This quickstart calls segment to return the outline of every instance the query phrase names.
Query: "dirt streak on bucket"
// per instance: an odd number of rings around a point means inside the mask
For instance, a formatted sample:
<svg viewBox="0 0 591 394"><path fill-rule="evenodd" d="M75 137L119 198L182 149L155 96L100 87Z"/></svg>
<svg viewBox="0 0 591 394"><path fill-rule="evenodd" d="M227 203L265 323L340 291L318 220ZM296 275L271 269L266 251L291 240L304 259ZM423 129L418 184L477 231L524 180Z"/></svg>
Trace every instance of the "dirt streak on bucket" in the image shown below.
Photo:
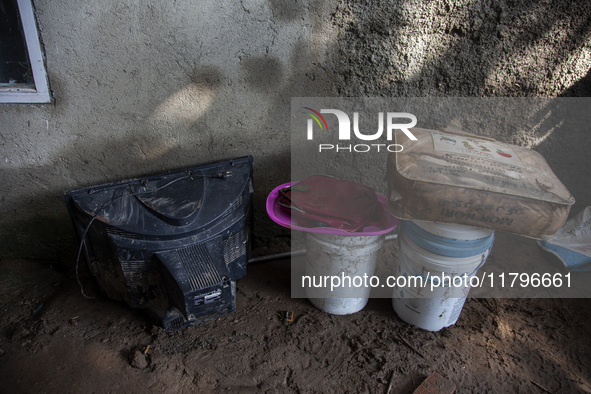
<svg viewBox="0 0 591 394"><path fill-rule="evenodd" d="M308 233L306 237L306 275L313 277L339 277L356 278L374 275L378 252L383 244L383 235L367 236L349 236ZM306 287L306 293L311 303L319 309L328 313L339 315L345 315L357 312L364 308L367 303L371 288L367 286L357 286L353 280L348 283L341 283L337 286Z"/></svg>
<svg viewBox="0 0 591 394"><path fill-rule="evenodd" d="M441 280L442 277L457 278L471 278L485 262L494 243L494 234L493 230L448 224L404 221L401 226L399 232L400 258L397 264L396 274L400 276L420 276L428 281ZM408 323L429 331L438 331L445 327L455 324L460 314L470 289L469 281L459 281L460 285L452 284L450 279L449 283L430 283L426 286L418 286L401 288L395 287L392 301L394 309L399 317Z"/></svg>

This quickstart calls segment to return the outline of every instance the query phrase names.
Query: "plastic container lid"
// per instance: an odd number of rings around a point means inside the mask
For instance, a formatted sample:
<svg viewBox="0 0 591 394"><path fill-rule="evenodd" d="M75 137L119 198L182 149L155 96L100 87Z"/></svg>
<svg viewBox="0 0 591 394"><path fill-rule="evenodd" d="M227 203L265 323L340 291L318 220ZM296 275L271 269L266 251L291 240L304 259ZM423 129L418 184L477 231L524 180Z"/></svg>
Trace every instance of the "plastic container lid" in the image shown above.
<svg viewBox="0 0 591 394"><path fill-rule="evenodd" d="M415 224L423 230L437 236L450 239L459 240L475 240L488 237L495 232L491 229L450 223L431 222L423 221L417 221L413 220L414 225Z"/></svg>
<svg viewBox="0 0 591 394"><path fill-rule="evenodd" d="M442 237L430 233L422 229L411 221L404 221L402 225L402 235L406 236L415 244L421 248L432 253L449 257L468 257L477 255L485 252L490 249L494 241L494 232L487 237L479 238L471 240L461 240Z"/></svg>
<svg viewBox="0 0 591 394"><path fill-rule="evenodd" d="M266 203L266 209L269 216L274 222L284 227L305 232L327 234L353 236L374 236L388 233L398 226L398 220L387 212L387 199L383 194L376 193L378 200L384 208L384 214L386 218L385 222L381 225L377 226L373 225L363 227L360 231L354 232L350 232L343 230L330 227L303 227L292 223L290 213L281 207L278 202L279 198L279 190L285 187L290 186L298 182L288 182L277 187L268 195Z"/></svg>

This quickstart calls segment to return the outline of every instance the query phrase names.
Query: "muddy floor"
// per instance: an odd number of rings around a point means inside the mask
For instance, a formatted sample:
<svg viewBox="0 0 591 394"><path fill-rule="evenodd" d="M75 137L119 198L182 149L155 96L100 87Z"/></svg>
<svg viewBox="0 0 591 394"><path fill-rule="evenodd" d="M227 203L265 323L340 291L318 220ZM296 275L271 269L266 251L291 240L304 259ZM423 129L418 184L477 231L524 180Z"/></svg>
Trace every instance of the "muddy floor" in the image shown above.
<svg viewBox="0 0 591 394"><path fill-rule="evenodd" d="M0 261L0 391L8 393L206 392L215 391L246 392L327 392L412 393L433 371L440 374L461 393L484 392L507 392L558 393L591 392L591 305L587 299L468 299L457 324L437 332L427 332L409 325L395 316L389 299L371 299L363 311L347 316L334 316L317 310L305 299L291 299L290 294L290 259L249 265L247 276L237 283L236 313L180 331L167 331L154 325L139 312L104 298L89 300L82 297L75 280L57 272L49 265L26 261ZM498 237L491 258L504 258L506 252L520 250L522 258L546 258L550 264L559 264L552 255L543 254L533 240L506 235ZM294 318L291 323L281 317L281 311L293 311Z"/></svg>

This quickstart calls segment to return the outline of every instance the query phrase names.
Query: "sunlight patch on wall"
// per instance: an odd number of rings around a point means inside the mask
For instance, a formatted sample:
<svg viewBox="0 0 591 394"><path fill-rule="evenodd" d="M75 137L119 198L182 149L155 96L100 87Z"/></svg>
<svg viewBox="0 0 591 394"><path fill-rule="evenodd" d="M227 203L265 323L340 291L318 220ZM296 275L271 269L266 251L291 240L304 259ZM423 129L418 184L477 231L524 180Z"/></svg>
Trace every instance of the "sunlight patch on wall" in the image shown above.
<svg viewBox="0 0 591 394"><path fill-rule="evenodd" d="M182 137L191 126L209 110L215 98L215 90L202 83L193 83L173 93L160 104L147 119L146 125L152 131L132 144L131 150L138 159L144 161L154 160L165 155L181 145Z"/></svg>
<svg viewBox="0 0 591 394"><path fill-rule="evenodd" d="M215 91L211 88L200 83L194 83L174 93L158 106L149 119L149 123L159 129L186 127L190 126L202 116L203 116L210 107L215 97Z"/></svg>

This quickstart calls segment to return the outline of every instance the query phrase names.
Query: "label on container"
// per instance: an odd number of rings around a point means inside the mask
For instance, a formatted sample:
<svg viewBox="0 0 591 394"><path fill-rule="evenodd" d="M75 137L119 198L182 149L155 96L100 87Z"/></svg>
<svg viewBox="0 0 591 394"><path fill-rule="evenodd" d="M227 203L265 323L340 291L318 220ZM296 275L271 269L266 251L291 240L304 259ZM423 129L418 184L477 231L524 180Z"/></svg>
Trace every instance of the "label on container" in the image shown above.
<svg viewBox="0 0 591 394"><path fill-rule="evenodd" d="M436 133L431 133L433 140L435 151L439 151L462 154L480 158L518 167L525 168L525 166L514 151L506 145L502 146L492 141L487 141L464 136Z"/></svg>

